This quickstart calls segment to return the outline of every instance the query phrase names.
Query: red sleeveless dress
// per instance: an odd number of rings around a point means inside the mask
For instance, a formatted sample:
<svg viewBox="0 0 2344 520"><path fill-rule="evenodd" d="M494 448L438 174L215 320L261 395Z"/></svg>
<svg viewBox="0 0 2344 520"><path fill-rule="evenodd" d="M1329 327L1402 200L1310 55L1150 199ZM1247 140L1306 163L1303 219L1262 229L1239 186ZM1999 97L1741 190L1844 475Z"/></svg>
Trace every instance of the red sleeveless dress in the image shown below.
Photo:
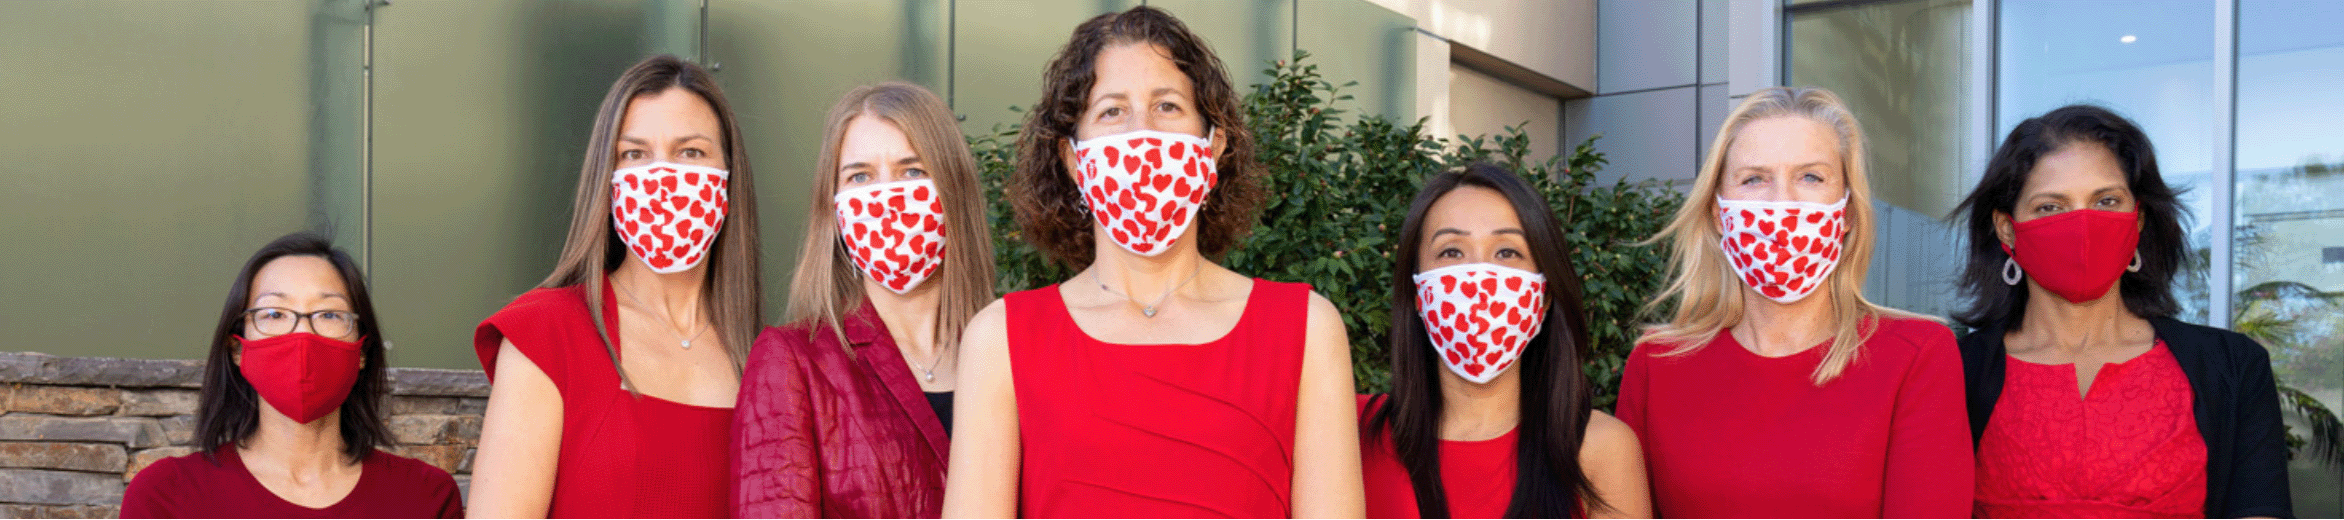
<svg viewBox="0 0 2344 520"><path fill-rule="evenodd" d="M1126 345L1098 341L1079 329L1055 285L1005 296L1009 344L1022 448L1021 517L1068 517L1291 518L1290 494L1301 361L1306 337L1309 285L1256 280L1237 324L1227 335L1205 344Z"/></svg>
<svg viewBox="0 0 2344 520"><path fill-rule="evenodd" d="M2003 393L1978 446L1975 515L1979 518L2203 518L2206 514L2208 448L2196 425L2193 390L2170 349L2160 338L2149 351L2128 361L2107 364L2097 372L2087 394L2080 394L2074 364L2043 365L2008 356Z"/></svg>
<svg viewBox="0 0 2344 520"><path fill-rule="evenodd" d="M621 387L619 376L586 309L581 287L531 290L484 321L476 330L475 350L493 383L499 346L506 339L553 381L563 400L562 433L548 517L554 518L721 518L729 516L731 408L702 407L634 394ZM615 344L619 328L615 296L606 282L603 297L605 322ZM623 357L627 345L615 345Z"/></svg>

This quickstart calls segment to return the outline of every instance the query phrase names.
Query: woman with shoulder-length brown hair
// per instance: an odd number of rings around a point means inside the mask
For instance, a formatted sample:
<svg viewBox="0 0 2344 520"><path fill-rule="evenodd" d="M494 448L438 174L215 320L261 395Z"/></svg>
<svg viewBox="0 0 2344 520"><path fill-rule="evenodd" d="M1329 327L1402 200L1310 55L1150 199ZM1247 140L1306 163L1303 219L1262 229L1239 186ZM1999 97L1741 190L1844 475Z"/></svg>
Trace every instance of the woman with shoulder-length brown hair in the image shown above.
<svg viewBox="0 0 2344 520"><path fill-rule="evenodd" d="M1142 6L1085 21L1046 68L1044 94L1023 126L1010 192L1025 240L1079 273L1057 285L1010 294L976 314L964 335L946 515L984 517L1359 517L1363 510L1354 392L1346 335L1336 308L1305 285L1255 279L1214 264L1252 227L1262 198L1259 166L1236 93L1211 49L1178 20L1158 9Z"/></svg>
<svg viewBox="0 0 2344 520"><path fill-rule="evenodd" d="M936 518L942 505L959 336L967 321L993 294L993 256L976 163L948 106L932 92L912 84L891 82L857 88L842 97L828 115L802 252L791 289L788 325L766 329L757 339L744 375L734 426L735 516L749 518Z"/></svg>
<svg viewBox="0 0 2344 520"><path fill-rule="evenodd" d="M1673 279L1652 305L1674 305L1670 320L1647 329L1624 368L1616 414L1637 432L1646 453L1655 515L1666 517L1826 517L1951 518L1968 516L1972 471L1962 395L1961 365L1950 330L1940 323L1868 302L1860 293L1872 250L1874 216L1861 131L1854 116L1835 95L1823 89L1770 87L1753 92L1725 119L1680 211L1656 239L1671 247Z"/></svg>
<svg viewBox="0 0 2344 520"><path fill-rule="evenodd" d="M554 272L538 286L484 321L476 331L475 348L492 380L468 511L477 517L720 517L728 515L728 438L744 353L761 319L756 212L748 158L732 112L708 72L691 63L665 54L636 63L615 82L600 106L589 140L567 239Z"/></svg>

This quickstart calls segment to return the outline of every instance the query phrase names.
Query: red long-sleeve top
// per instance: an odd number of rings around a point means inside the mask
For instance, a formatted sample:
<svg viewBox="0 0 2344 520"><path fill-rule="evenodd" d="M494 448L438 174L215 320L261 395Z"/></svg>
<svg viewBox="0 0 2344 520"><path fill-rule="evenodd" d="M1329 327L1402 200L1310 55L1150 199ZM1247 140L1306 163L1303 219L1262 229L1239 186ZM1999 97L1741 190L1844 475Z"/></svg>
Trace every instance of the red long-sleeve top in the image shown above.
<svg viewBox="0 0 2344 520"><path fill-rule="evenodd" d="M1963 392L1963 376L1954 337L1945 326L1925 320L1886 319L1861 347L1856 360L1838 377L1818 387L1811 378L1829 344L1780 358L1758 356L1722 330L1713 341L1690 353L1665 357L1669 345L1639 344L1625 366L1616 415L1638 432L1649 467L1655 514L1663 517L1968 518L1975 474Z"/></svg>

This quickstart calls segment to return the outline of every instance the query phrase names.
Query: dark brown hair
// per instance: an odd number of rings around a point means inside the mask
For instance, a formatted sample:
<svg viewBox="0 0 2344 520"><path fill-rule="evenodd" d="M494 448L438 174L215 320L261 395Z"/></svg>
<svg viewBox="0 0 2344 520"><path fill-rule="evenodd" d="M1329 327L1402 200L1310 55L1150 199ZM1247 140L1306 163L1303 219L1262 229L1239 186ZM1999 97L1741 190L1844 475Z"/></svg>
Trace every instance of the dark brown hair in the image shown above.
<svg viewBox="0 0 2344 520"><path fill-rule="evenodd" d="M1388 442L1409 475L1421 518L1449 518L1451 514L1440 473L1438 433L1444 408L1439 372L1444 370L1419 314L1414 276L1420 271L1418 250L1427 238L1423 225L1432 204L1461 186L1476 186L1500 192L1517 213L1533 261L1546 280L1548 308L1541 331L1529 340L1515 369L1520 372L1518 439L1515 452L1517 475L1505 518L1568 518L1582 516L1581 504L1591 511L1609 507L1597 495L1578 459L1592 409L1592 389L1580 366L1591 341L1582 304L1582 291L1562 225L1541 195L1515 173L1488 163L1475 163L1462 170L1440 173L1427 180L1411 204L1393 247L1390 350L1392 390L1363 421L1364 443Z"/></svg>
<svg viewBox="0 0 2344 520"><path fill-rule="evenodd" d="M287 235L266 244L248 260L233 281L214 331L205 367L197 413L194 447L215 463L213 449L229 444L240 444L257 432L260 401L255 388L241 373L236 359L254 279L260 269L280 258L300 256L317 257L330 262L345 285L351 309L356 315L363 364L350 393L340 405L339 431L343 441L341 452L347 462L358 463L377 446L392 440L381 412L381 399L389 390L386 368L386 343L363 276L350 256L319 234L304 232Z"/></svg>
<svg viewBox="0 0 2344 520"><path fill-rule="evenodd" d="M621 365L602 312L604 277L622 263L628 253L613 227L611 204L615 146L628 104L637 97L679 88L699 96L710 105L720 124L728 179L729 210L707 256L703 282L702 313L721 338L738 373L763 318L755 189L748 158L734 114L711 76L699 66L671 55L658 55L634 64L613 84L600 105L590 133L566 240L554 270L538 287L543 288L580 287L588 311L623 382L635 389Z"/></svg>
<svg viewBox="0 0 2344 520"><path fill-rule="evenodd" d="M936 185L943 208L945 252L939 274L923 283L941 284L934 338L937 347L956 346L967 321L994 297L994 259L984 191L979 183L976 162L947 104L931 91L910 83L888 82L856 88L843 96L829 112L807 212L805 238L789 293L788 323L813 319L846 344L840 319L865 298L862 273L856 269L840 236L834 199L839 187L840 152L848 125L858 117L871 117L894 126L902 133Z"/></svg>
<svg viewBox="0 0 2344 520"><path fill-rule="evenodd" d="M1095 250L1091 219L1084 209L1080 191L1060 153L1074 135L1076 123L1088 105L1089 92L1095 84L1096 57L1108 46L1131 43L1158 45L1193 84L1195 100L1207 126L1224 141L1216 162L1220 179L1200 210L1197 234L1200 253L1214 259L1231 250L1248 234L1263 202L1262 167L1256 162L1254 137L1244 123L1242 103L1214 52L1178 19L1159 9L1140 5L1123 12L1099 15L1078 26L1067 44L1050 60L1044 76L1044 93L1026 118L1017 145L1016 169L1007 188L1023 238L1061 264L1078 269L1092 263Z"/></svg>

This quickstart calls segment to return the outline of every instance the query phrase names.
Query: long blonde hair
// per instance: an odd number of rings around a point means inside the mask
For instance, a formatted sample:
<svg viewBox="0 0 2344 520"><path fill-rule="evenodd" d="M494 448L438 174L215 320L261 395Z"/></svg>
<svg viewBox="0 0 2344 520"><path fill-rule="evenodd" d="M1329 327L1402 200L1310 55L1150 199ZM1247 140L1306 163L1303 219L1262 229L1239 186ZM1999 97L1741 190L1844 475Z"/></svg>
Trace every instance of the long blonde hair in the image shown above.
<svg viewBox="0 0 2344 520"><path fill-rule="evenodd" d="M565 242L553 272L538 287L543 288L581 287L588 312L623 383L635 390L620 362L603 314L605 276L622 264L628 253L613 228L611 181L616 165L614 150L627 105L637 97L676 88L691 92L706 101L718 118L728 178L729 210L712 244L703 271L702 312L726 348L736 373L742 369L746 354L763 320L755 187L747 153L732 110L710 75L701 67L671 55L659 55L638 62L614 82L601 103L590 134Z"/></svg>
<svg viewBox="0 0 2344 520"><path fill-rule="evenodd" d="M840 151L848 124L858 117L873 117L893 125L904 134L934 181L944 207L945 251L940 273L923 283L941 284L934 344L941 348L956 345L966 322L993 298L994 261L983 191L979 185L976 162L953 114L940 97L922 87L899 81L855 88L840 99L827 115L824 137L807 212L805 237L790 289L787 323L816 319L846 344L840 318L865 298L862 273L856 270L840 237L833 201L839 186Z"/></svg>
<svg viewBox="0 0 2344 520"><path fill-rule="evenodd" d="M1668 226L1645 243L1668 242L1672 247L1670 284L1644 308L1649 313L1672 302L1676 305L1668 322L1648 326L1639 342L1674 347L1658 355L1675 356L1692 353L1744 318L1747 293L1724 256L1716 198L1724 177L1725 159L1739 131L1750 122L1777 117L1804 117L1830 126L1838 137L1838 150L1843 166L1847 197L1843 255L1819 292L1830 297L1834 331L1828 351L1812 375L1818 387L1838 376L1857 358L1860 345L1870 337L1882 317L1915 317L1919 315L1871 303L1860 292L1873 253L1875 218L1865 162L1865 141L1857 120L1836 95L1826 89L1771 87L1752 92L1728 115L1716 135L1685 201Z"/></svg>

